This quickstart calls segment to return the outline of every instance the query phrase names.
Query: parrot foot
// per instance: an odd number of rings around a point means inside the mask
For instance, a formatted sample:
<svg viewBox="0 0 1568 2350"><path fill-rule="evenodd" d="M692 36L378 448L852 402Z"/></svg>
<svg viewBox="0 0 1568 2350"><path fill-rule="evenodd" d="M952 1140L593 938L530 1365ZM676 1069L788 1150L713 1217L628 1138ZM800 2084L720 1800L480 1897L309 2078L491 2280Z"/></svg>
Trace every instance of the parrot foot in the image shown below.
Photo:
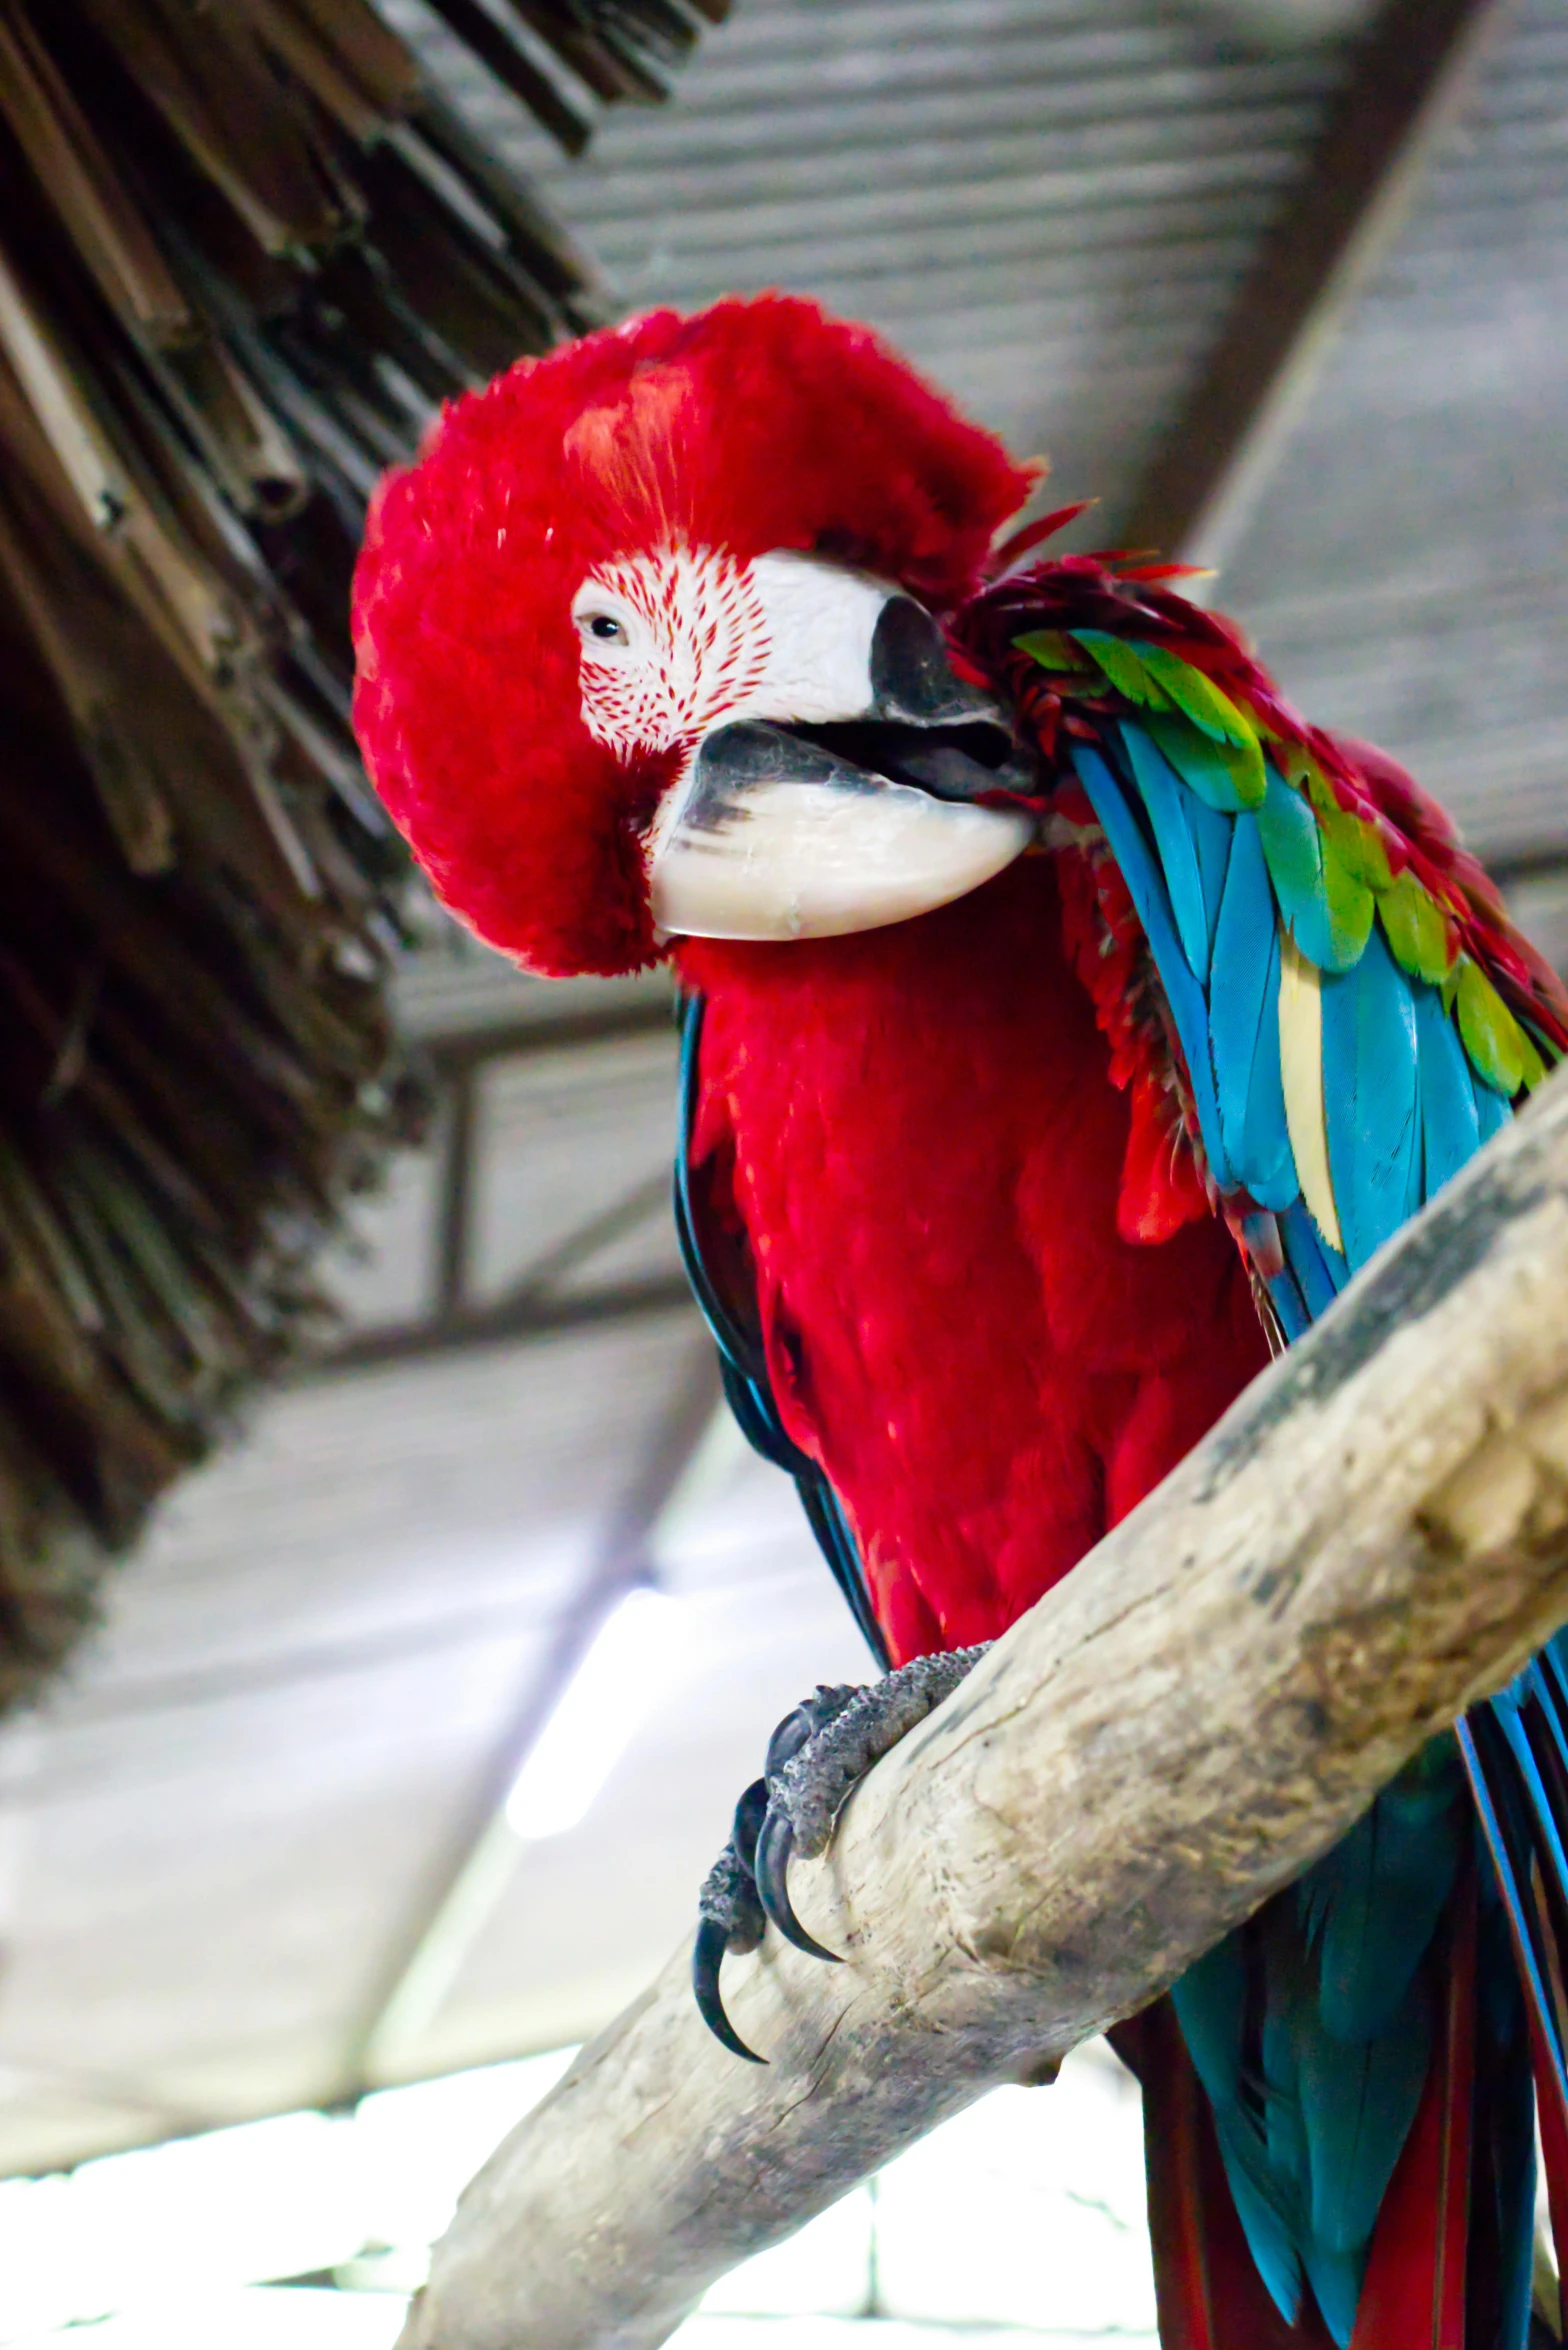
<svg viewBox="0 0 1568 2350"><path fill-rule="evenodd" d="M769 1743L763 1777L748 1787L737 1806L732 1837L702 1887L693 1957L693 1991L703 2020L728 2049L752 2062L763 2061L738 2038L725 2013L718 1986L722 1956L757 1949L769 1920L796 1948L833 1964L839 1959L805 1932L790 1903L786 1876L790 1857L816 1858L828 1849L842 1808L860 1780L961 1682L990 1644L985 1644L916 1659L874 1684L821 1686L778 1725Z"/></svg>

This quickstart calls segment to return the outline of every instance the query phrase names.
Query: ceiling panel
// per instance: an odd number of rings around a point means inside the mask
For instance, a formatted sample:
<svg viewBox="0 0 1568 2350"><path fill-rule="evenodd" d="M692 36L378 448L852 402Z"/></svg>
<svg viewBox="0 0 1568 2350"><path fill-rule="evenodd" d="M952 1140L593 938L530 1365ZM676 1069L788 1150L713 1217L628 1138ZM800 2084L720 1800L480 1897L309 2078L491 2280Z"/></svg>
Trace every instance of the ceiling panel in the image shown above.
<svg viewBox="0 0 1568 2350"><path fill-rule="evenodd" d="M300 1390L263 1404L237 1448L182 1487L143 1553L119 1580L111 1620L40 1718L0 1731L0 1795L12 1863L0 2005L0 2166L58 2158L196 2119L220 2120L330 2095L371 1981L528 1692L692 1340L684 1320L611 1336L571 1337ZM123 2090L121 2105L50 2121L61 2088L87 2082Z"/></svg>
<svg viewBox="0 0 1568 2350"><path fill-rule="evenodd" d="M551 2045L581 2036L637 1994L693 1923L697 1890L726 1838L735 1800L758 1771L770 1729L820 1681L865 1679L867 1653L805 1531L788 1481L738 1450L721 1486L659 1549L662 1580L683 1607L679 1646L648 1720L624 1753L583 1831L523 1847L506 1894L468 1955L443 2009L400 2068L410 2076L474 2062L500 2048Z"/></svg>
<svg viewBox="0 0 1568 2350"><path fill-rule="evenodd" d="M633 1231L617 1249L595 1248L590 1261L597 1276L679 1268L668 1201L674 1144L677 1048L673 1024L666 1034L588 1047L570 1047L495 1066L483 1081L474 1278L479 1295L492 1295L631 1194L643 1205Z"/></svg>
<svg viewBox="0 0 1568 2350"><path fill-rule="evenodd" d="M228 1456L182 1487L116 1588L111 1620L41 1716L0 1730L0 2169L31 2167L181 2126L331 2094L385 1967L469 1833L474 1802L666 1427L698 1338L690 1310L301 1386L260 1406ZM1334 7L1180 7L1149 0L741 0L662 110L622 111L582 165L564 166L493 89L470 77L462 98L595 244L625 301L698 303L727 288L800 287L880 324L1021 450L1049 450L1061 494L1123 499L1191 380L1259 235L1293 180L1344 55L1329 41L1270 50L1235 29L1345 20ZM1397 243L1352 314L1220 589L1313 716L1382 738L1447 795L1478 839L1517 858L1568 845L1568 678L1561 554L1568 517L1568 29L1560 7L1530 0ZM682 1603L680 1655L580 1830L517 1851L432 2013L399 2046L404 2074L506 2055L588 2031L654 1970L677 1935L774 1719L819 1678L859 1676L864 1657L780 1476L730 1458L664 1529L660 1560ZM403 1027L447 1067L480 1068L474 1275L488 1298L618 1201L647 1199L570 1277L577 1289L674 1267L663 1185L674 1117L667 985L526 982L433 919L398 988ZM404 1159L324 1278L355 1326L407 1320L432 1302L446 1127L438 1117L428 1148ZM1541 872L1518 886L1526 918L1568 957L1568 883ZM400 1L438 63L450 54L416 0Z"/></svg>

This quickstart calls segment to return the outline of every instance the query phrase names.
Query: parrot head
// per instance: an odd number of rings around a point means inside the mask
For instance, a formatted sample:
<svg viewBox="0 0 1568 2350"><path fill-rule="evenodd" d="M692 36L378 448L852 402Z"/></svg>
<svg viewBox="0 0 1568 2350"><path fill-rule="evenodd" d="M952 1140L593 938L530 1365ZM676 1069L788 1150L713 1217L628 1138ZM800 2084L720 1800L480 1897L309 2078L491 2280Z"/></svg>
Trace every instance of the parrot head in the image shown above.
<svg viewBox="0 0 1568 2350"><path fill-rule="evenodd" d="M779 939L869 929L925 911L981 884L1028 845L1030 819L986 800L1018 779L1009 729L986 695L952 669L938 618L973 588L996 528L1019 507L1035 479L872 336L796 298L727 300L691 319L660 311L525 363L446 410L414 466L386 478L374 503L355 583L356 727L374 783L444 901L487 940L543 974L630 972L656 959L671 935Z"/></svg>

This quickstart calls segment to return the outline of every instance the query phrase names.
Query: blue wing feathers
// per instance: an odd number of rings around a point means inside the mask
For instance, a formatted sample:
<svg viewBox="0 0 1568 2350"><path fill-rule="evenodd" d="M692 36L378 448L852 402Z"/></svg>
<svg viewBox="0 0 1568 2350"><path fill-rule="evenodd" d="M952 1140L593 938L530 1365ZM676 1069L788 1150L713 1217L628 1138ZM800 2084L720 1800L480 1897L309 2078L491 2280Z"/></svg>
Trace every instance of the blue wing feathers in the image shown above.
<svg viewBox="0 0 1568 2350"><path fill-rule="evenodd" d="M1286 2322L1294 2324L1299 2309L1302 2290L1302 2264L1296 2241L1299 2230L1297 2223L1282 2214L1268 2188L1274 2176L1252 2169L1239 2149L1235 2127L1227 2128L1217 2117L1217 2133L1231 2191L1259 2273Z"/></svg>
<svg viewBox="0 0 1568 2350"><path fill-rule="evenodd" d="M1287 1208L1298 1195L1299 1186L1286 1123L1279 1035L1280 945L1277 927L1268 941L1263 982L1262 1015L1248 1090L1243 1148L1248 1188L1261 1206L1275 1210Z"/></svg>
<svg viewBox="0 0 1568 2350"><path fill-rule="evenodd" d="M1248 1108L1264 1013L1269 953L1276 929L1272 899L1254 829L1237 827L1214 935L1210 993L1210 1049L1221 1129L1230 1154L1240 1162L1244 1158Z"/></svg>
<svg viewBox="0 0 1568 2350"><path fill-rule="evenodd" d="M1281 1077L1278 1013L1280 958L1275 906L1255 821L1246 813L1230 820L1205 811L1215 824L1228 824L1233 835L1213 939L1209 999L1210 1047L1218 1114L1226 1151L1240 1183L1261 1206L1275 1211L1289 1206L1299 1189L1287 1126Z"/></svg>
<svg viewBox="0 0 1568 2350"><path fill-rule="evenodd" d="M1346 1839L1301 1879L1291 1895L1297 1941L1287 1944L1284 1919L1273 1924L1279 2001L1289 2018L1295 2095L1308 2159L1309 2192L1301 2237L1302 2256L1329 2328L1343 2344L1349 2338L1372 2228L1421 2098L1434 2034L1429 1953L1456 1883L1465 1848L1462 1775L1453 1745L1438 1740L1383 1793Z"/></svg>
<svg viewBox="0 0 1568 2350"><path fill-rule="evenodd" d="M1271 1277L1267 1284L1269 1296L1286 1343L1292 1343L1311 1327L1313 1317L1309 1311L1295 1274L1288 1261L1280 1272Z"/></svg>
<svg viewBox="0 0 1568 2350"><path fill-rule="evenodd" d="M1215 2108L1233 2105L1241 2095L1243 2018L1246 2002L1246 1965L1239 1938L1232 1937L1218 1945L1186 1972L1171 1992L1187 2047L1204 2088Z"/></svg>
<svg viewBox="0 0 1568 2350"><path fill-rule="evenodd" d="M1512 1106L1476 1075L1469 1071L1477 1116L1479 1143L1483 1145L1511 1121L1513 1114Z"/></svg>
<svg viewBox="0 0 1568 2350"><path fill-rule="evenodd" d="M1564 1708L1564 1688L1559 1658L1552 1652L1555 1641L1534 1660L1529 1670L1534 1701L1528 1723L1535 1738L1533 1749L1556 1823L1568 1818L1568 1715ZM1563 1873L1564 1899L1568 1902L1568 1872Z"/></svg>
<svg viewBox="0 0 1568 2350"><path fill-rule="evenodd" d="M1382 2198L1419 2104L1433 2035L1432 2003L1425 1974L1414 1975L1394 2016L1374 2037L1346 2043L1324 2029L1320 2007L1304 1999L1297 2015L1298 2077L1311 2174L1310 2238L1330 2255L1364 2255Z"/></svg>
<svg viewBox="0 0 1568 2350"><path fill-rule="evenodd" d="M1103 756L1087 744L1072 745L1074 766L1120 869L1159 971L1193 1086L1200 1127L1216 1182L1228 1190L1234 1181L1221 1134L1209 1054L1207 1001L1182 949L1164 876L1121 782Z"/></svg>
<svg viewBox="0 0 1568 2350"><path fill-rule="evenodd" d="M1230 820L1207 807L1183 782L1158 747L1139 726L1127 724L1120 731L1134 780L1149 820L1181 947L1194 978L1201 983L1208 980L1212 934L1229 851Z"/></svg>
<svg viewBox="0 0 1568 2350"><path fill-rule="evenodd" d="M1298 1884L1297 1903L1319 1967L1319 2002L1324 2029L1339 2042L1370 2039L1393 2022L1454 1887L1463 1849L1462 1779L1455 1749L1439 1740L1381 1795L1343 1841Z"/></svg>
<svg viewBox="0 0 1568 2350"><path fill-rule="evenodd" d="M1321 984L1323 1085L1330 1169L1350 1269L1358 1269L1419 1205L1420 1141L1417 1030L1410 985L1380 935L1373 935L1351 970L1323 977Z"/></svg>
<svg viewBox="0 0 1568 2350"><path fill-rule="evenodd" d="M1411 990L1418 1042L1423 1159L1422 1180L1423 1197L1431 1197L1473 1156L1480 1143L1479 1119L1468 1064L1454 1023L1444 1010L1437 990L1420 984Z"/></svg>
<svg viewBox="0 0 1568 2350"><path fill-rule="evenodd" d="M1300 795L1269 766L1264 797L1254 815L1272 883L1284 920L1304 955L1321 969L1333 969L1327 907L1323 887L1321 837L1313 812Z"/></svg>
<svg viewBox="0 0 1568 2350"><path fill-rule="evenodd" d="M1539 1894L1535 1904L1537 1930L1556 1945L1559 1930L1568 1924L1568 1855L1565 1851L1564 1823L1568 1818L1568 1717L1564 1717L1561 1657L1544 1651L1489 1703L1489 1734L1476 1745L1505 1826L1512 1820L1516 1848L1529 1857L1525 1874ZM1549 2026L1560 2037L1568 2028L1560 1980L1551 1982L1555 2003ZM1511 1775L1498 1771L1499 1741L1514 1763Z"/></svg>
<svg viewBox="0 0 1568 2350"><path fill-rule="evenodd" d="M1555 1633L1536 1660L1544 1681L1552 1695L1558 1719L1564 1720L1564 1709L1568 1707L1568 1630ZM1565 1762L1568 1762L1568 1749L1565 1749Z"/></svg>
<svg viewBox="0 0 1568 2350"><path fill-rule="evenodd" d="M1298 1199L1279 1219L1279 1229L1288 1267L1294 1276L1312 1321L1326 1312L1350 1275L1345 1259L1323 1240L1304 1204Z"/></svg>
<svg viewBox="0 0 1568 2350"><path fill-rule="evenodd" d="M1365 2255L1333 2253L1315 2242L1306 2259L1309 2278L1329 2332L1342 2350L1347 2350L1353 2334L1355 2315L1365 2263Z"/></svg>
<svg viewBox="0 0 1568 2350"><path fill-rule="evenodd" d="M1300 2236L1302 2232L1301 2189L1305 2153L1295 2106L1268 2097L1266 2079L1255 2078L1246 2061L1244 2024L1249 2004L1247 1951L1239 1934L1218 1945L1185 1974L1170 1992L1182 2034L1214 2115L1217 2136L1231 2191L1261 2276L1287 2322L1294 2322L1301 2294ZM1264 2057L1277 2053L1278 2033Z"/></svg>
<svg viewBox="0 0 1568 2350"><path fill-rule="evenodd" d="M1542 1921L1532 1891L1532 1838L1529 1808L1492 1703L1478 1708L1455 1727L1492 1868L1492 1879L1506 1914L1515 1961L1538 2025L1552 2088L1566 2116L1568 2112L1568 2055L1556 2006L1550 1991L1551 1956L1545 1945Z"/></svg>
<svg viewBox="0 0 1568 2350"><path fill-rule="evenodd" d="M1211 809L1200 799L1184 791L1183 797L1190 812L1189 817L1197 850L1211 949L1227 877L1235 830L1234 818Z"/></svg>
<svg viewBox="0 0 1568 2350"><path fill-rule="evenodd" d="M1483 2209L1482 2256L1491 2288L1490 2339L1502 2345L1523 2345L1533 2334L1530 2321L1535 2209L1535 2118L1528 2018L1506 1914L1494 1881L1482 1873L1477 1923L1475 2084L1471 2157L1472 2203Z"/></svg>
<svg viewBox="0 0 1568 2350"><path fill-rule="evenodd" d="M1188 731L1124 719L1106 756L1076 743L1071 756L1131 894L1172 1011L1214 1183L1274 1213L1286 1265L1269 1286L1287 1340L1324 1313L1356 1270L1510 1118L1510 1104L1475 1076L1442 993L1399 968L1380 929L1336 918L1311 805L1270 766L1259 806L1242 807L1222 760L1196 774ZM1544 2030L1553 2080L1568 2115L1568 1994L1558 2015L1559 1949L1568 1949L1568 1631L1496 1706L1483 1707L1386 1791L1350 1836L1297 1886L1289 1941L1274 1908L1268 1949L1250 1926L1193 1970L1171 1993L1183 2034L1210 2101L1232 2194L1261 2275L1282 2312L1293 2319L1306 2276L1335 2339L1348 2344L1374 2220L1423 2093L1435 2032L1431 1969L1478 1817L1527 1996ZM1302 1199L1286 1114L1279 1036L1282 922L1319 976L1323 1113L1344 1254L1328 1244ZM1514 2047L1488 2093L1485 2193L1497 2200L1491 2235L1507 2317L1500 2350L1519 2350L1528 2311L1530 2134L1518 2116L1521 2058Z"/></svg>
<svg viewBox="0 0 1568 2350"><path fill-rule="evenodd" d="M1558 1885L1568 1885L1568 1858L1564 1852L1561 1832L1547 1788L1536 1748L1522 1714L1522 1704L1532 1691L1533 1668L1526 1668L1522 1695L1507 1692L1493 1702L1493 1711L1516 1762L1531 1815L1532 1842L1543 1847Z"/></svg>

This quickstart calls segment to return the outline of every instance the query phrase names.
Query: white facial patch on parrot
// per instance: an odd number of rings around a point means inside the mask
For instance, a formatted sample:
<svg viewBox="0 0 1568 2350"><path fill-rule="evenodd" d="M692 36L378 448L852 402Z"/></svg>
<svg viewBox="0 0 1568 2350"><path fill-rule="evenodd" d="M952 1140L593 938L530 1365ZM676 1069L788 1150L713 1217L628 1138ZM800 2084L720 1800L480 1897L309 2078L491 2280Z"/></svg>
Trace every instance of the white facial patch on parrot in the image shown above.
<svg viewBox="0 0 1568 2350"><path fill-rule="evenodd" d="M720 550L672 547L615 560L591 572L573 600L573 617L581 642L582 716L591 736L624 758L690 746L718 724L747 719L814 724L855 717L869 704L872 636L892 588L823 559L775 551L744 565Z"/></svg>
<svg viewBox="0 0 1568 2350"><path fill-rule="evenodd" d="M769 552L745 564L721 550L669 546L606 562L584 578L571 607L581 646L581 711L588 732L625 762L676 752L676 766L645 841L653 918L662 933L768 940L832 936L901 921L978 887L1024 850L1035 829L1028 814L954 803L863 770L768 729L833 725L869 717L878 702L872 667L877 627L899 590L837 563L791 552ZM724 776L710 770L715 745L727 746Z"/></svg>
<svg viewBox="0 0 1568 2350"><path fill-rule="evenodd" d="M590 735L623 758L691 745L753 692L766 667L769 639L761 601L742 566L716 551L681 547L622 558L591 572L573 600L573 618L580 636L582 716Z"/></svg>

